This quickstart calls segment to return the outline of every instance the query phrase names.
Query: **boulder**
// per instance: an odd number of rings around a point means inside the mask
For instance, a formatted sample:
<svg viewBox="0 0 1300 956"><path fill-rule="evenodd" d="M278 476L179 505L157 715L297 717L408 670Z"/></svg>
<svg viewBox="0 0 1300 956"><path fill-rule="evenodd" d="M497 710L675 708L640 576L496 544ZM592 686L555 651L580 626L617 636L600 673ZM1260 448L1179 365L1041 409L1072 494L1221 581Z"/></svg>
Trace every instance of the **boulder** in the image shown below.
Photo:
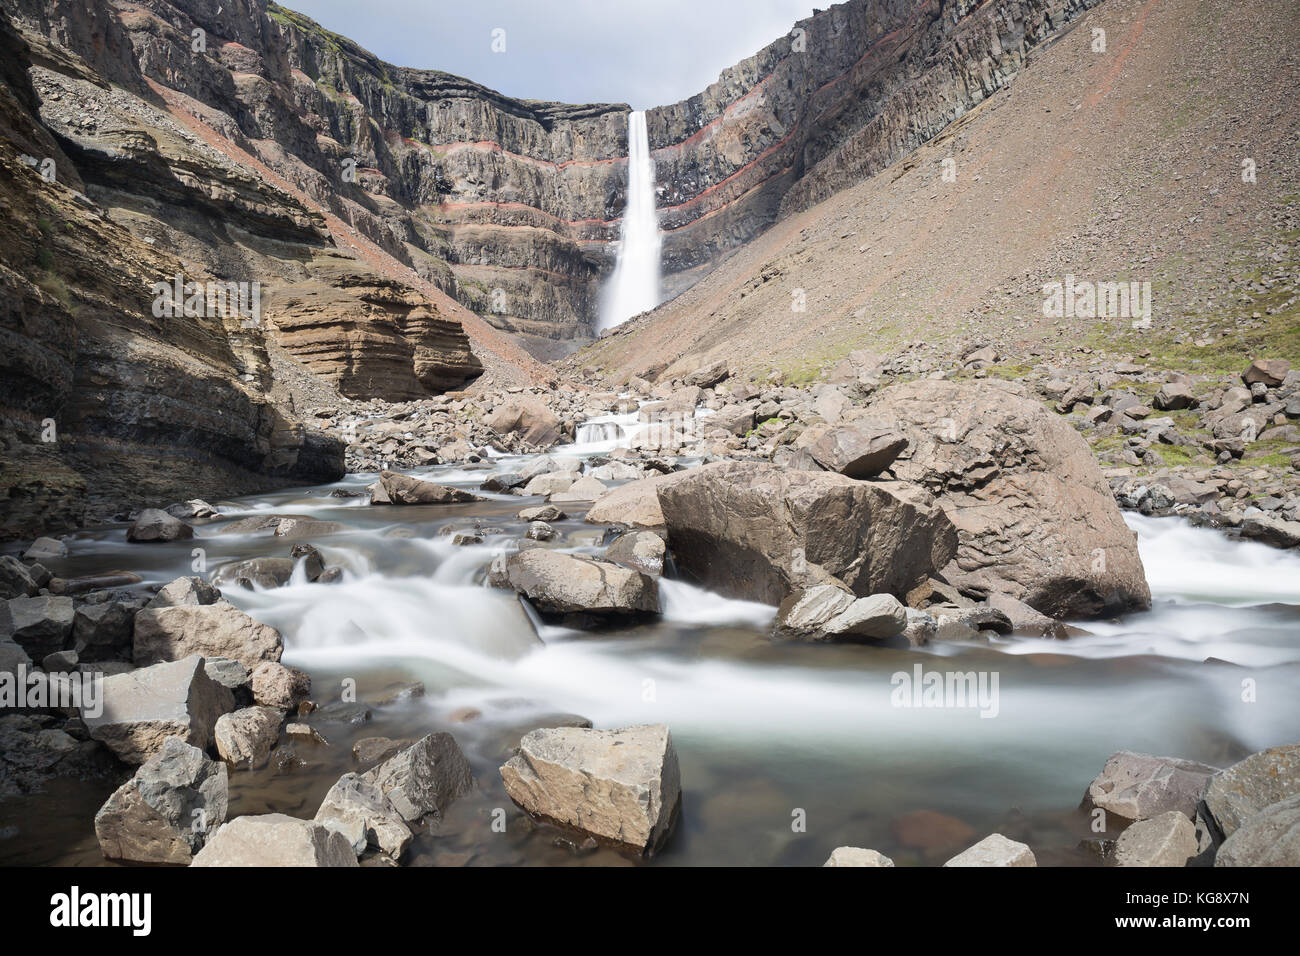
<svg viewBox="0 0 1300 956"><path fill-rule="evenodd" d="M1300 793L1268 806L1246 819L1219 847L1215 860L1215 867L1263 866L1274 867L1300 867Z"/></svg>
<svg viewBox="0 0 1300 956"><path fill-rule="evenodd" d="M1252 816L1267 807L1300 793L1300 744L1292 744L1258 752L1227 768L1219 771L1210 778L1203 796L1205 804L1222 835L1228 837Z"/></svg>
<svg viewBox="0 0 1300 956"><path fill-rule="evenodd" d="M388 471L383 471L379 477L389 503L396 505L419 505L476 502L487 500L470 492Z"/></svg>
<svg viewBox="0 0 1300 956"><path fill-rule="evenodd" d="M1129 820L1143 820L1171 811L1180 811L1190 820L1195 819L1198 804L1208 782L1218 769L1194 761L1119 751L1108 758L1101 772L1090 784L1085 799L1095 806Z"/></svg>
<svg viewBox="0 0 1300 956"><path fill-rule="evenodd" d="M1028 845L1014 841L998 833L994 833L947 861L944 867L1036 867L1037 863L1034 854Z"/></svg>
<svg viewBox="0 0 1300 956"><path fill-rule="evenodd" d="M0 555L0 599L35 596L40 588L28 568L12 555Z"/></svg>
<svg viewBox="0 0 1300 956"><path fill-rule="evenodd" d="M346 837L314 821L304 820L281 814L265 814L239 817L219 827L195 857L191 865L197 867L357 867L357 859Z"/></svg>
<svg viewBox="0 0 1300 956"><path fill-rule="evenodd" d="M646 531L629 531L618 538L608 547L603 560L655 577L662 573L666 554L666 546L659 535Z"/></svg>
<svg viewBox="0 0 1300 956"><path fill-rule="evenodd" d="M642 572L604 561L597 561L541 548L531 548L510 555L506 562L506 578L511 588L526 596L543 614L606 617L632 616L659 613L658 587L653 578Z"/></svg>
<svg viewBox="0 0 1300 956"><path fill-rule="evenodd" d="M1157 392L1154 398L1154 405L1156 409L1164 411L1179 410L1191 408L1197 404L1197 399L1188 385L1178 382L1164 383Z"/></svg>
<svg viewBox="0 0 1300 956"><path fill-rule="evenodd" d="M138 667L164 661L175 660L192 654L236 660L251 670L264 661L278 661L283 651L283 642L278 630L257 621L230 603L223 600L211 605L182 605L141 610L135 617L133 658Z"/></svg>
<svg viewBox="0 0 1300 956"><path fill-rule="evenodd" d="M868 849L844 846L834 849L822 867L894 867L892 859L872 849Z"/></svg>
<svg viewBox="0 0 1300 956"><path fill-rule="evenodd" d="M540 506L522 509L517 515L518 519L530 522L552 522L562 520L567 517L566 513L553 505L548 504Z"/></svg>
<svg viewBox="0 0 1300 956"><path fill-rule="evenodd" d="M80 660L89 662L109 660L126 660L131 657L132 647L133 623L139 604L119 601L105 601L98 604L84 604L75 611L73 630L73 644Z"/></svg>
<svg viewBox="0 0 1300 956"><path fill-rule="evenodd" d="M1247 386L1257 383L1261 383L1271 388L1279 387L1284 381L1291 367L1289 361L1282 359L1255 359L1243 374L1242 379Z"/></svg>
<svg viewBox="0 0 1300 956"><path fill-rule="evenodd" d="M148 863L188 864L205 843L209 834L225 822L228 803L227 771L223 764L208 759L203 752L177 737L167 737L160 750L142 764L131 779L112 794L94 817L95 833L105 858Z"/></svg>
<svg viewBox="0 0 1300 956"><path fill-rule="evenodd" d="M83 708L81 715L91 738L101 742L126 763L141 764L161 750L166 739L175 736L204 751L213 744L215 725L220 716L236 708L230 691L206 676L203 658L196 654L176 662L159 664L104 678L102 689L102 712L96 715Z"/></svg>
<svg viewBox="0 0 1300 956"><path fill-rule="evenodd" d="M12 625L12 639L19 644L35 659L41 659L64 648L72 634L75 618L75 606L72 598L43 595L35 597L18 597L8 600L8 610Z"/></svg>
<svg viewBox="0 0 1300 956"><path fill-rule="evenodd" d="M820 640L824 633L826 624L854 603L854 596L843 585L836 583L816 585L794 591L785 598L778 607L775 624L776 635L782 638Z"/></svg>
<svg viewBox="0 0 1300 956"><path fill-rule="evenodd" d="M279 710L264 706L253 706L222 715L215 724L214 737L217 750L223 760L236 767L255 768L264 764L278 741L283 715Z"/></svg>
<svg viewBox="0 0 1300 956"><path fill-rule="evenodd" d="M603 844L651 855L663 845L672 829L680 804L681 793L678 760L666 725L644 725L611 730L599 730L569 727L538 729L523 736L519 753L500 768L507 793L518 806L533 816L589 836Z"/></svg>
<svg viewBox="0 0 1300 956"><path fill-rule="evenodd" d="M688 386L695 386L701 388L711 388L726 379L730 375L726 360L718 360L699 368L685 376L683 383Z"/></svg>
<svg viewBox="0 0 1300 956"><path fill-rule="evenodd" d="M482 419L484 425L501 435L515 434L533 446L544 447L554 444L561 437L562 423L557 415L549 409L542 400L530 395L518 395L510 398L495 408Z"/></svg>
<svg viewBox="0 0 1300 956"><path fill-rule="evenodd" d="M589 475L578 479L564 489L551 494L550 500L558 503L584 501L596 501L608 488L599 480Z"/></svg>
<svg viewBox="0 0 1300 956"><path fill-rule="evenodd" d="M69 552L67 546L63 541L48 537L38 537L23 553L23 560L34 562L41 562L66 558Z"/></svg>
<svg viewBox="0 0 1300 956"><path fill-rule="evenodd" d="M1195 826L1185 813L1174 809L1149 818L1135 822L1122 832L1115 845L1115 864L1122 867L1182 867L1199 852Z"/></svg>
<svg viewBox="0 0 1300 956"><path fill-rule="evenodd" d="M215 584L224 587L234 585L251 590L256 589L266 590L283 586L288 583L293 574L295 563L293 559L286 557L265 556L245 560L224 565L217 570L213 577Z"/></svg>
<svg viewBox="0 0 1300 956"><path fill-rule="evenodd" d="M704 586L728 596L778 605L790 591L839 580L858 596L887 592L901 597L952 559L958 539L951 523L926 492L897 482L863 482L827 472L785 471L766 463L720 462L688 471L656 488L670 547L678 569Z"/></svg>
<svg viewBox="0 0 1300 956"><path fill-rule="evenodd" d="M167 607L209 605L217 603L221 598L221 591L198 576L177 578L161 588L146 605L146 609L158 609Z"/></svg>
<svg viewBox="0 0 1300 956"><path fill-rule="evenodd" d="M165 542L193 538L193 528L164 511L159 509L143 509L126 532L127 540L133 542Z"/></svg>
<svg viewBox="0 0 1300 956"><path fill-rule="evenodd" d="M377 788L391 803L403 820L409 823L417 821L429 814L440 814L456 799L468 792L473 785L472 774L468 761L452 736L444 731L426 736L362 775L361 779Z"/></svg>
<svg viewBox="0 0 1300 956"><path fill-rule="evenodd" d="M1133 531L1127 527L1088 445L1069 423L1052 413L1018 384L996 381L947 381L923 380L893 386L878 392L868 412L874 419L894 421L911 443L891 469L899 478L929 489L957 528L959 543L954 562L942 571L944 579L968 592L1005 592L1053 618L1088 617L1150 606L1150 595Z"/></svg>
<svg viewBox="0 0 1300 956"><path fill-rule="evenodd" d="M529 480L521 492L526 496L544 495L543 496L557 495L566 491L578 481L580 474L575 471L570 472L553 472L535 476Z"/></svg>
<svg viewBox="0 0 1300 956"><path fill-rule="evenodd" d="M664 528L664 520L658 497L658 489L683 478L692 472L680 472L667 475L658 475L633 481L603 493L593 504L584 518L589 523L618 525L652 530Z"/></svg>
<svg viewBox="0 0 1300 956"><path fill-rule="evenodd" d="M271 707L281 711L295 710L301 702L309 698L312 686L310 676L301 670L283 665L276 661L266 661L257 665L252 671L251 680L254 700L260 705Z"/></svg>
<svg viewBox="0 0 1300 956"><path fill-rule="evenodd" d="M872 479L889 467L907 447L908 438L892 427L868 422L857 422L850 425L820 429L809 429L796 443L796 447L805 449L810 457L822 468L857 479Z"/></svg>
<svg viewBox="0 0 1300 956"><path fill-rule="evenodd" d="M361 855L368 846L374 846L395 860L400 859L411 842L412 834L401 815L379 787L355 773L348 773L339 779L326 795L314 819L328 828L341 834L346 838L354 853Z"/></svg>
<svg viewBox="0 0 1300 956"><path fill-rule="evenodd" d="M890 638L902 633L907 624L906 607L891 594L875 594L857 599L825 624L824 633L827 639L850 639L855 638L878 639Z"/></svg>

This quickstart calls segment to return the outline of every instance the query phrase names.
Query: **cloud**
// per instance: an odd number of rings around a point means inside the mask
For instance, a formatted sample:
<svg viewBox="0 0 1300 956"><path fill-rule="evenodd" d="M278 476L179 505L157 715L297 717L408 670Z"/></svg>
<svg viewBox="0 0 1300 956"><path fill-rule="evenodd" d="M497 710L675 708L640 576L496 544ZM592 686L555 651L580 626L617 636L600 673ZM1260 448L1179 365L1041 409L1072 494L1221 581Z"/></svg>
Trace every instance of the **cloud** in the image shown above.
<svg viewBox="0 0 1300 956"><path fill-rule="evenodd" d="M573 102L629 102L635 109L668 104L696 94L715 81L721 70L755 53L790 30L796 21L812 14L813 4L804 0L476 0L454 4L440 0L290 0L285 5L302 12L330 30L348 37L394 65L440 70L457 74L516 98ZM493 30L504 30L505 52L492 52Z"/></svg>

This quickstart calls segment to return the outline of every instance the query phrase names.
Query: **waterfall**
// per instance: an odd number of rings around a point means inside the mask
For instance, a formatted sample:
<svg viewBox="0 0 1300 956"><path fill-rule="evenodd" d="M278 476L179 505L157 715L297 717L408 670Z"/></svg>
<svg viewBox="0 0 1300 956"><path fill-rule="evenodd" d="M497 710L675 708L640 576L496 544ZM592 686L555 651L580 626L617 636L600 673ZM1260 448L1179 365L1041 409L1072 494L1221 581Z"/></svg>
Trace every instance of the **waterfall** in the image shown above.
<svg viewBox="0 0 1300 956"><path fill-rule="evenodd" d="M614 271L606 290L599 324L601 331L617 326L633 316L653 308L660 302L660 259L662 239L655 208L655 167L649 151L645 111L632 111L628 119L629 163L626 207L620 228L620 247Z"/></svg>

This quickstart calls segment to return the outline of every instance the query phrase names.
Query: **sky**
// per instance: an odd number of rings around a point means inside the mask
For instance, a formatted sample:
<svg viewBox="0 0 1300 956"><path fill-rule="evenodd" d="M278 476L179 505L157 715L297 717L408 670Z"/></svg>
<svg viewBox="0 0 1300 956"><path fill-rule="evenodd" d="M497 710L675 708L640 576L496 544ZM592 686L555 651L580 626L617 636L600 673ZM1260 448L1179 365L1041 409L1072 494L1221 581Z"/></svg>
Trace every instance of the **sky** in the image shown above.
<svg viewBox="0 0 1300 956"><path fill-rule="evenodd" d="M299 11L394 65L439 70L460 75L512 97L578 103L627 103L637 110L677 102L703 90L727 67L759 51L813 12L814 3L796 0L457 0L281 0L282 5ZM505 51L493 52L494 30L497 44Z"/></svg>

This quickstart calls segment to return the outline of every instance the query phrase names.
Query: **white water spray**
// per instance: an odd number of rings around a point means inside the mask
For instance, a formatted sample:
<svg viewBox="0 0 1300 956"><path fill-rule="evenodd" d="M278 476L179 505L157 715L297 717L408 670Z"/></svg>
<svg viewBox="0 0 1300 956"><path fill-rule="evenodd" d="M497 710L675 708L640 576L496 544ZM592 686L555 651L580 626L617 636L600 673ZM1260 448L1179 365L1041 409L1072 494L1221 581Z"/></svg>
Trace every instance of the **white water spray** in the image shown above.
<svg viewBox="0 0 1300 956"><path fill-rule="evenodd" d="M620 247L615 268L605 294L600 323L601 331L617 326L633 316L653 308L660 303L660 262L662 239L655 208L655 166L650 156L645 111L632 111L628 120L629 160L627 201L620 231Z"/></svg>

